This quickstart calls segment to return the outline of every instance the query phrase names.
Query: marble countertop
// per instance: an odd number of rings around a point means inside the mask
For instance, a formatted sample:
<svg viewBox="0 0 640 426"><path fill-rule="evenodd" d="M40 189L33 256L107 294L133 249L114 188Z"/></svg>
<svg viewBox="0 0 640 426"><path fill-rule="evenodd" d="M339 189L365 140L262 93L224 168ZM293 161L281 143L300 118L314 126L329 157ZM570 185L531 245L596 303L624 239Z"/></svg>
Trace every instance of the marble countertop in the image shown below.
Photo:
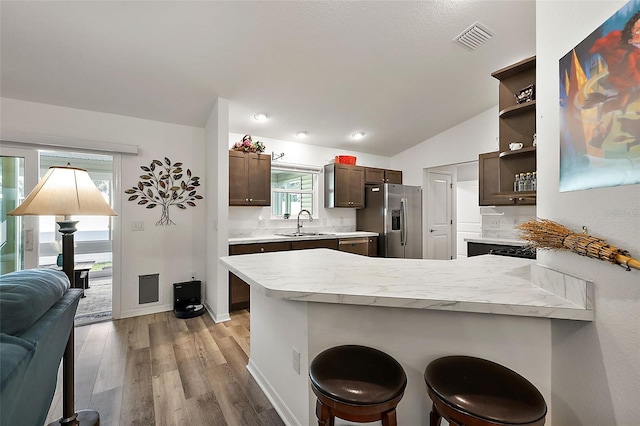
<svg viewBox="0 0 640 426"><path fill-rule="evenodd" d="M489 237L473 237L471 238L465 238L464 241L469 242L481 243L488 244L506 245L517 246L526 246L528 242L523 240L517 239L495 238Z"/></svg>
<svg viewBox="0 0 640 426"><path fill-rule="evenodd" d="M269 297L300 301L471 312L593 321L592 296L592 283L539 266L532 260L500 256L485 255L453 260L398 259L368 257L326 249L314 249L222 257L219 262L250 285L257 286Z"/></svg>
<svg viewBox="0 0 640 426"><path fill-rule="evenodd" d="M246 236L228 239L228 245L256 243L276 242L287 241L303 241L310 240L333 239L378 236L379 233L359 231L354 231L352 232L332 232L322 233L319 235L308 235L292 237L272 234L266 235ZM310 231L307 229L303 229L303 231Z"/></svg>

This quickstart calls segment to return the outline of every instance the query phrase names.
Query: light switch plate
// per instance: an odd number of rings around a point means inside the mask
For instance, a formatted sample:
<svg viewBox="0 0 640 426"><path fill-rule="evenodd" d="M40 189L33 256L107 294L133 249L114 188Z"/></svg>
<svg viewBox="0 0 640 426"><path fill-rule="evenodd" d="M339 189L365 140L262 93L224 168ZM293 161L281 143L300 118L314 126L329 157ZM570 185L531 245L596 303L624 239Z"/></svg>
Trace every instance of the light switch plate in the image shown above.
<svg viewBox="0 0 640 426"><path fill-rule="evenodd" d="M131 226L132 231L143 231L144 229L144 222L142 221L132 221Z"/></svg>

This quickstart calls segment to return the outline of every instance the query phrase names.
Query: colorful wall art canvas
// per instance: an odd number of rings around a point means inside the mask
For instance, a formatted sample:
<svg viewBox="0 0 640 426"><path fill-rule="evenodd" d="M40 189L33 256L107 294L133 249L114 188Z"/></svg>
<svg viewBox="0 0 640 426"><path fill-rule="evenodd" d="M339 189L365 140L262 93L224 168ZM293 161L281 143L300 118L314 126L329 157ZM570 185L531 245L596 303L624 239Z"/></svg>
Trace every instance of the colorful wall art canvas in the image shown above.
<svg viewBox="0 0 640 426"><path fill-rule="evenodd" d="M619 10L559 61L560 81L560 176L559 188L561 192L640 183L640 0L632 0Z"/></svg>

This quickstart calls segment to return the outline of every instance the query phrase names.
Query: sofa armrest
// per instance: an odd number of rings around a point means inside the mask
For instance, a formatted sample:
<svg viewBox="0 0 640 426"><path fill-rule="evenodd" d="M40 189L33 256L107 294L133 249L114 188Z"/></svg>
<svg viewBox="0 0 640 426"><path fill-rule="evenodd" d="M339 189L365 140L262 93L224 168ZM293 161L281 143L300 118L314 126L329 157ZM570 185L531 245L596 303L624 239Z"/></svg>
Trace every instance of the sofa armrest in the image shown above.
<svg viewBox="0 0 640 426"><path fill-rule="evenodd" d="M24 342L25 347L31 346L35 349L20 381L7 388L3 387L0 397L0 424L5 425L21 424L30 425L39 425L44 424L55 390L57 382L58 369L73 327L75 314L82 291L78 289L68 289L36 322L19 336L8 336ZM0 369L4 370L4 355Z"/></svg>

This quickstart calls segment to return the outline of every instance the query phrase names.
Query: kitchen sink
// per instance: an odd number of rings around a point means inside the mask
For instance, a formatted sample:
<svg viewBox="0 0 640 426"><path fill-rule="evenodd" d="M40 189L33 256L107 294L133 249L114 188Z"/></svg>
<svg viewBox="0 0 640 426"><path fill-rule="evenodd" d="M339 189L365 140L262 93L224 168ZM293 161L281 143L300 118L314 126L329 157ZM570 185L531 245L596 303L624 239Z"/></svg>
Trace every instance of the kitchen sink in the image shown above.
<svg viewBox="0 0 640 426"><path fill-rule="evenodd" d="M275 235L290 237L309 236L331 235L335 235L335 234L319 232L292 232L290 233L276 233Z"/></svg>

